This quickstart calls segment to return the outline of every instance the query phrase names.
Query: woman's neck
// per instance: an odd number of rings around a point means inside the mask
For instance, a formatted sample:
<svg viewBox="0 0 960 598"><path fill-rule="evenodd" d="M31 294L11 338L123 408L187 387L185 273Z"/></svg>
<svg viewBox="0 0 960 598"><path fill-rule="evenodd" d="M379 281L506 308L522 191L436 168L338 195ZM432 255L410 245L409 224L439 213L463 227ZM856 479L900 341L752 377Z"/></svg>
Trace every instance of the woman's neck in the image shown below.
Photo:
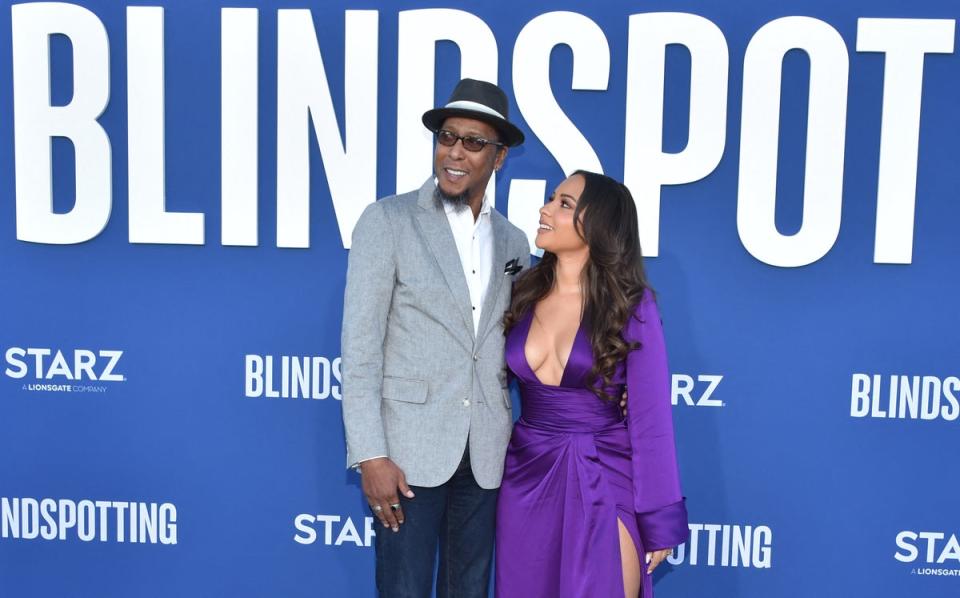
<svg viewBox="0 0 960 598"><path fill-rule="evenodd" d="M580 294L582 285L582 272L586 265L589 253L585 250L581 251L557 254L557 261L555 267L555 283L554 288L557 293L562 295L571 294Z"/></svg>

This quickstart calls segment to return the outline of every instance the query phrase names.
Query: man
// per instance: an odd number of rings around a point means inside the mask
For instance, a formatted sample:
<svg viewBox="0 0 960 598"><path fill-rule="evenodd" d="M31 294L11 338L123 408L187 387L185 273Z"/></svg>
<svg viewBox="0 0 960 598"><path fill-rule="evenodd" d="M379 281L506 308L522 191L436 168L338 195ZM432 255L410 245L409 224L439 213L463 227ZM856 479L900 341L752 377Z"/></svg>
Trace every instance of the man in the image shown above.
<svg viewBox="0 0 960 598"><path fill-rule="evenodd" d="M508 105L505 93L492 83L468 79L459 82L445 107L427 111L421 120L435 135L434 175L417 191L386 198L368 206L355 227L347 275L342 336L343 411L349 466L359 466L366 500L384 527L376 538L376 580L382 598L430 597L438 543L440 555L437 584L437 598L487 598L494 535L496 499L512 423L511 406L504 366L504 341L501 319L509 301L513 276L529 263L529 245L524 234L493 209L485 192L492 173L502 167L508 149L523 142L523 133L507 119Z"/></svg>

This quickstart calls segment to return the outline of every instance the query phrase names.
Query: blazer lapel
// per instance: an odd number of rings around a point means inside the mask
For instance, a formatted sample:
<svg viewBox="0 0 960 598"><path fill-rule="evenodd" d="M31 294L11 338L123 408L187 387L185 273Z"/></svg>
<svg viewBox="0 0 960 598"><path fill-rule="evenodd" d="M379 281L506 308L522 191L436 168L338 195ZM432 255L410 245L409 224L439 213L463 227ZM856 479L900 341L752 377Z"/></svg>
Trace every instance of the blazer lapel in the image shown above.
<svg viewBox="0 0 960 598"><path fill-rule="evenodd" d="M427 245L435 258L449 290L456 311L460 314L472 342L474 336L473 316L470 309L471 301L458 250L445 212L434 196L435 185L432 177L420 188L418 201L419 209L416 219Z"/></svg>
<svg viewBox="0 0 960 598"><path fill-rule="evenodd" d="M494 209L491 209L490 217L494 243L494 248L489 281L482 309L478 330L477 338L482 340L493 322L502 317L503 313L493 313L499 294L501 286L510 282L503 280L508 277L504 272L506 262L512 257L518 257L508 255L507 241L508 231L506 219Z"/></svg>

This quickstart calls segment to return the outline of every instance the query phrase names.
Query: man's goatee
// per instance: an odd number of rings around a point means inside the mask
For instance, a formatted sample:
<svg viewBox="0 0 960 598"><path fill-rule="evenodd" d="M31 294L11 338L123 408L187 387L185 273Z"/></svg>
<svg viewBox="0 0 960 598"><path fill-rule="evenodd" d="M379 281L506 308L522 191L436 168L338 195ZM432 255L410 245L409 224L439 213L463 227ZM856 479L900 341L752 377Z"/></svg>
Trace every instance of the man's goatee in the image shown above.
<svg viewBox="0 0 960 598"><path fill-rule="evenodd" d="M456 195L447 194L437 185L434 192L434 198L443 205L444 204L448 204L454 207L456 211L460 211L468 207L468 198L466 192Z"/></svg>

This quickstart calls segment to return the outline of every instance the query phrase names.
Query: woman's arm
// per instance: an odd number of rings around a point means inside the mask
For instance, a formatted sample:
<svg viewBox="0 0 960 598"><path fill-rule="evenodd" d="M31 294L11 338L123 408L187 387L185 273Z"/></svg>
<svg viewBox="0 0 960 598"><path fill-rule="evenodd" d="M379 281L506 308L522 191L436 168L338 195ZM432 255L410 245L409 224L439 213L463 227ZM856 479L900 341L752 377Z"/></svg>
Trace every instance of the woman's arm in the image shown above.
<svg viewBox="0 0 960 598"><path fill-rule="evenodd" d="M625 328L624 337L628 342L640 342L640 347L628 353L626 367L628 403L628 427L632 448L632 465L634 496L634 507L645 552L675 547L685 541L688 535L687 514L681 491L677 464L670 394L670 381L661 318L655 301L648 291L644 296Z"/></svg>

